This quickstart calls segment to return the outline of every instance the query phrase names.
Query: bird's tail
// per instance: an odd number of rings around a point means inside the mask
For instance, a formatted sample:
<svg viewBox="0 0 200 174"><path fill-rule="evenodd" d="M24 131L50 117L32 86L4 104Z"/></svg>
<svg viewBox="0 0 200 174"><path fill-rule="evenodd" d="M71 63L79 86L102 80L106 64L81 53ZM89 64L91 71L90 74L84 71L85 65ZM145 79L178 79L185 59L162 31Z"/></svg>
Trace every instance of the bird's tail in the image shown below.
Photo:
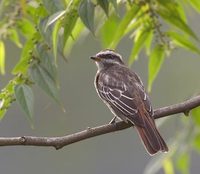
<svg viewBox="0 0 200 174"><path fill-rule="evenodd" d="M139 126L135 125L135 126L140 137L146 149L149 153L151 155L153 155L159 151L166 152L168 151L168 148L165 142L161 136L157 129L154 121L152 117L146 116L145 115L143 120L144 122L144 126Z"/></svg>

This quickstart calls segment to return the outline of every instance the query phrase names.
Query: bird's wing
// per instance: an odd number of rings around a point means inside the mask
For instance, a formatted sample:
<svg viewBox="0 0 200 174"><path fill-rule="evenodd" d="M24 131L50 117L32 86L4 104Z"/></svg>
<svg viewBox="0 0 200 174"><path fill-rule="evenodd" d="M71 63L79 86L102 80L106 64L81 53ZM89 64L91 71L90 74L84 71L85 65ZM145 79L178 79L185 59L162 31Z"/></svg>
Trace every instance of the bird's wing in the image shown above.
<svg viewBox="0 0 200 174"><path fill-rule="evenodd" d="M119 113L123 114L130 121L134 122L134 124L137 124L141 126L143 125L143 119L139 113L138 114L140 107L144 107L142 109L146 111L151 115L152 115L152 110L150 102L148 96L145 91L143 85L137 82L137 81L131 85L127 86L125 83L121 82L117 78L116 80L111 77L112 79L112 83L108 83L109 81L108 76L106 80L107 81L101 80L101 84L98 84L98 92L101 98L106 101L115 112L116 114Z"/></svg>

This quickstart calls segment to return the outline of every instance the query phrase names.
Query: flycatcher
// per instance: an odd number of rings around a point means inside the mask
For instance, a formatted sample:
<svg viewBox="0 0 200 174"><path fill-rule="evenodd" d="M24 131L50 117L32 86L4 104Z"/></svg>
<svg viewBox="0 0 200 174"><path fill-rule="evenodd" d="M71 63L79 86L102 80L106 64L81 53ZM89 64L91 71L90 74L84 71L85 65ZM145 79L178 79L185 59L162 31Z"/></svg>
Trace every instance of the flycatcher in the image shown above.
<svg viewBox="0 0 200 174"><path fill-rule="evenodd" d="M113 114L121 119L127 123L130 122L134 125L146 149L151 156L159 151L167 152L168 148L166 144L157 129L154 121L153 114L153 110L150 101L149 97L145 91L143 84L139 76L125 65L120 54L117 53L112 50L104 50L91 57L95 62L98 68L94 83L97 92L99 96L103 101L109 108Z"/></svg>

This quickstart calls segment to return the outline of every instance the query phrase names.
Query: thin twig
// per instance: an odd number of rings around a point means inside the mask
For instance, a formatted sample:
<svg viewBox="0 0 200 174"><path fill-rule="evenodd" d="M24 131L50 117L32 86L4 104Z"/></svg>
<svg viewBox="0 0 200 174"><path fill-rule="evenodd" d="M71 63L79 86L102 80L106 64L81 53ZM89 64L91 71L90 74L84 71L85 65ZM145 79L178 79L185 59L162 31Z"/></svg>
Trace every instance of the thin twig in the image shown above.
<svg viewBox="0 0 200 174"><path fill-rule="evenodd" d="M0 146L14 146L18 145L33 146L51 146L57 148L55 149L59 149L70 144L84 140L93 137L105 134L112 132L118 131L134 126L130 124L126 124L126 123L122 121L118 122L113 124L107 124L92 128L87 128L86 130L65 136L59 137L37 137L31 136L11 137L0 137ZM197 107L200 106L200 95L199 95L183 102L169 106L168 106L154 110L154 118L156 119L180 113L187 113L192 109Z"/></svg>

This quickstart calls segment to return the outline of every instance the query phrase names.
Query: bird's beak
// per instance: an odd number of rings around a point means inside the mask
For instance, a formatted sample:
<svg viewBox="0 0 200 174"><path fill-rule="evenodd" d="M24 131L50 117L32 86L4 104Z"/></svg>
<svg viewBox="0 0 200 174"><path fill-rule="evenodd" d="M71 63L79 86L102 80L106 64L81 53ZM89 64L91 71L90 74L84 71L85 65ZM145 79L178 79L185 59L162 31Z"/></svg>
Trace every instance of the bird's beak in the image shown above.
<svg viewBox="0 0 200 174"><path fill-rule="evenodd" d="M95 56L91 56L90 58L95 61L98 61L98 63L101 59Z"/></svg>

